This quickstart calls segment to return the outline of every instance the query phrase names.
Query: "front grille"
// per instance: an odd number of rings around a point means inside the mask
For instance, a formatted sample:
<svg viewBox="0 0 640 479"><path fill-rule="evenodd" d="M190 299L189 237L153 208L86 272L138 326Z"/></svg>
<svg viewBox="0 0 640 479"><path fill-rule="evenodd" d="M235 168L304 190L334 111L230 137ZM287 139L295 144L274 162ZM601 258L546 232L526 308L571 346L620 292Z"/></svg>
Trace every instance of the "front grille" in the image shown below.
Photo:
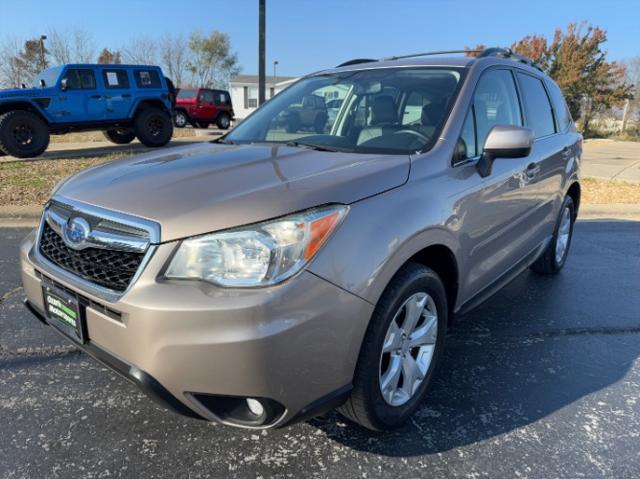
<svg viewBox="0 0 640 479"><path fill-rule="evenodd" d="M40 244L40 252L49 260L63 269L97 285L119 292L125 291L142 263L144 253L137 253L109 250L97 248L88 248L81 250L74 250L66 246L63 240L48 223L44 221Z"/></svg>

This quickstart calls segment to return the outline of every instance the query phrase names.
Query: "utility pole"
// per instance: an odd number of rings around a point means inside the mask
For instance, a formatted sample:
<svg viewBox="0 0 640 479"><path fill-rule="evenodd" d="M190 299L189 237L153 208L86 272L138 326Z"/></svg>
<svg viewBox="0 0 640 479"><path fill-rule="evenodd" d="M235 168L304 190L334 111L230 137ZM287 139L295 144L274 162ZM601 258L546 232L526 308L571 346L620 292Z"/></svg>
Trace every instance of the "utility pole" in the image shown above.
<svg viewBox="0 0 640 479"><path fill-rule="evenodd" d="M277 60L273 62L273 76L274 86L276 82L276 68L279 63Z"/></svg>
<svg viewBox="0 0 640 479"><path fill-rule="evenodd" d="M44 70L46 66L45 55L44 41L45 39L46 41L47 37L46 35L41 35L39 41L40 39L40 53L41 59L40 57L41 63L41 69Z"/></svg>
<svg viewBox="0 0 640 479"><path fill-rule="evenodd" d="M622 133L626 132L630 108L630 99L627 98L625 102L622 119L622 123L621 128Z"/></svg>
<svg viewBox="0 0 640 479"><path fill-rule="evenodd" d="M265 74L265 4L266 0L259 0L259 72L258 105L262 105L265 101L266 75Z"/></svg>

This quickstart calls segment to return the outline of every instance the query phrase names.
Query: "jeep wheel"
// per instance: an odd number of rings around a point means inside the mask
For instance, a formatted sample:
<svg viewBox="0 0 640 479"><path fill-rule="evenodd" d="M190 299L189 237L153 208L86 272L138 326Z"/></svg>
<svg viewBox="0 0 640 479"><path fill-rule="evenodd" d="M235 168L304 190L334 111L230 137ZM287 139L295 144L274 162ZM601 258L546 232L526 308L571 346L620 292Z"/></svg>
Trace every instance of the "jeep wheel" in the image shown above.
<svg viewBox="0 0 640 479"><path fill-rule="evenodd" d="M229 115L225 113L221 113L216 120L216 125L221 129L225 130L229 128L231 123Z"/></svg>
<svg viewBox="0 0 640 479"><path fill-rule="evenodd" d="M137 137L145 146L152 147L158 147L166 145L171 139L173 132L173 127L170 116L164 111L158 108L151 107L143 110L137 115L134 121L134 130Z"/></svg>
<svg viewBox="0 0 640 479"><path fill-rule="evenodd" d="M130 129L124 128L119 128L115 129L110 129L102 132L105 138L113 143L118 144L127 144L134 140L136 135L134 131Z"/></svg>
<svg viewBox="0 0 640 479"><path fill-rule="evenodd" d="M187 126L188 122L188 120L187 116L185 112L181 110L178 110L174 112L174 125L179 128L183 128Z"/></svg>
<svg viewBox="0 0 640 479"><path fill-rule="evenodd" d="M346 403L339 408L341 414L371 430L383 430L401 426L416 412L424 398L437 361L444 347L447 317L447 303L445 289L438 275L432 270L420 264L407 263L394 277L385 290L374 311L362 345L355 372L352 392Z"/></svg>
<svg viewBox="0 0 640 479"><path fill-rule="evenodd" d="M27 158L39 156L47 149L49 142L49 132L47 124L37 115L31 112L22 110L16 110L3 114L0 118L0 149L9 155L20 158Z"/></svg>

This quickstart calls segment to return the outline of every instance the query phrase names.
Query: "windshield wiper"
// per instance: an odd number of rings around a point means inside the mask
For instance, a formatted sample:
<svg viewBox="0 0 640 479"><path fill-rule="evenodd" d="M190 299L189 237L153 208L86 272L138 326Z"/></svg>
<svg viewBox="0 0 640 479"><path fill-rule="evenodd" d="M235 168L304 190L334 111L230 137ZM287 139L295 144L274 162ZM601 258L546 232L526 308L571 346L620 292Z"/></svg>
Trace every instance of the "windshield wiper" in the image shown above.
<svg viewBox="0 0 640 479"><path fill-rule="evenodd" d="M307 148L319 151L338 152L342 150L329 146L325 145L321 145L315 144L296 141L291 141L286 143L286 146Z"/></svg>
<svg viewBox="0 0 640 479"><path fill-rule="evenodd" d="M236 145L237 143L231 140L224 138L219 138L212 141L214 142L224 144Z"/></svg>

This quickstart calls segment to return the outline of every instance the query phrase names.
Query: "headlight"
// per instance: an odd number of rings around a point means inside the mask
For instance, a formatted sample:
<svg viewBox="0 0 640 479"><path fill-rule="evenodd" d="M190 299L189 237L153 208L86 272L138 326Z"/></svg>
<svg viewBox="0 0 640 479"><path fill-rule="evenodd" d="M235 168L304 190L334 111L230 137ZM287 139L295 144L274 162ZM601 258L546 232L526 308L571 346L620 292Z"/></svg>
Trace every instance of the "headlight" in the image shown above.
<svg viewBox="0 0 640 479"><path fill-rule="evenodd" d="M166 278L181 279L198 279L229 287L250 287L272 285L283 281L295 274L310 261L343 219L349 207L338 205L334 205L315 209L254 225L218 233L213 233L184 240L173 257L165 274Z"/></svg>

